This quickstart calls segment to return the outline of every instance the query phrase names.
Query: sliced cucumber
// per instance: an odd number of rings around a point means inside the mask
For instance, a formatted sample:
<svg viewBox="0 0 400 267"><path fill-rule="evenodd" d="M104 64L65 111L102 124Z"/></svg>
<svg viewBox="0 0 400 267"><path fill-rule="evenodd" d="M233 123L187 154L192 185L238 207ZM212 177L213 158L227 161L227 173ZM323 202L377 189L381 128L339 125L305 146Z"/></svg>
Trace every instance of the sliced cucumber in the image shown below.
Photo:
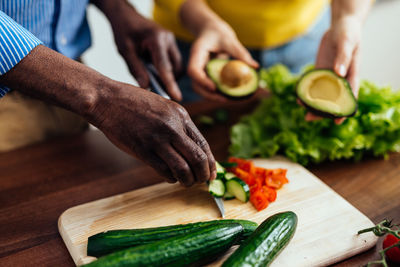
<svg viewBox="0 0 400 267"><path fill-rule="evenodd" d="M235 162L220 162L219 164L225 168L237 167L235 166L239 165Z"/></svg>
<svg viewBox="0 0 400 267"><path fill-rule="evenodd" d="M235 199L235 196L232 194L226 191L223 197L225 201L226 200L230 200Z"/></svg>
<svg viewBox="0 0 400 267"><path fill-rule="evenodd" d="M213 179L209 184L209 191L213 196L218 197L223 197L226 191L226 189L225 185L223 181L219 179Z"/></svg>
<svg viewBox="0 0 400 267"><path fill-rule="evenodd" d="M236 175L232 173L228 172L225 174L225 179L228 180L229 180L233 178L237 176Z"/></svg>
<svg viewBox="0 0 400 267"><path fill-rule="evenodd" d="M226 174L225 173L226 171L224 167L222 167L220 163L216 162L216 168L217 174L220 173Z"/></svg>
<svg viewBox="0 0 400 267"><path fill-rule="evenodd" d="M238 199L243 202L247 202L249 199L250 195L250 191L249 187L245 182L240 179L236 177L234 177L232 178L226 182L226 187L228 192L233 195Z"/></svg>

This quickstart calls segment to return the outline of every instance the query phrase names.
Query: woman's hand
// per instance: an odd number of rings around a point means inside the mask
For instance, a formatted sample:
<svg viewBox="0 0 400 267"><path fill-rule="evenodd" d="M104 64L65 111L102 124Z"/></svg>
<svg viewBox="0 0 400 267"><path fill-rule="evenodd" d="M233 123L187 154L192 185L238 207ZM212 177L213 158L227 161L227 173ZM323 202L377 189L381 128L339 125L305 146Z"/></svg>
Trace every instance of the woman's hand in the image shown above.
<svg viewBox="0 0 400 267"><path fill-rule="evenodd" d="M338 75L347 79L352 89L356 98L358 96L359 86L359 81L358 77L359 71L359 53L361 37L361 22L357 19L350 17L345 17L334 24L324 35L321 41L316 61L315 67L318 69L331 69ZM315 120L322 118L311 113L309 111L306 115L306 120ZM343 122L346 118L335 119L335 123L339 124Z"/></svg>
<svg viewBox="0 0 400 267"><path fill-rule="evenodd" d="M316 64L316 68L325 68L334 70L338 75L346 78L349 82L352 88L354 94L357 98L359 84L358 80L359 66L359 49L361 38L361 24L358 19L348 17L340 20L327 31L322 38L317 56Z"/></svg>
<svg viewBox="0 0 400 267"><path fill-rule="evenodd" d="M332 14L332 20L331 27L324 35L321 41L316 61L315 67L331 69L337 73L338 75L347 79L351 87L356 98L358 97L359 85L358 75L359 73L359 58L362 26L373 1L357 0L332 0L331 4ZM307 113L306 120L313 120L322 118L311 113ZM334 119L338 125L343 122L345 118Z"/></svg>
<svg viewBox="0 0 400 267"><path fill-rule="evenodd" d="M212 56L229 56L243 61L252 67L257 68L258 64L251 56L247 49L242 45L231 28L226 25L217 26L207 27L201 31L192 45L188 67L188 74L192 79L193 89L199 94L206 98L219 101L226 101L226 98L221 95L216 93L216 87L213 81L208 76L205 71L205 66Z"/></svg>
<svg viewBox="0 0 400 267"><path fill-rule="evenodd" d="M226 98L221 95L216 93L216 87L213 81L207 75L205 71L205 67L211 57L217 57L226 56L235 58L240 60L257 69L258 64L251 56L247 49L241 44L232 28L216 14L210 8L204 0L186 0L182 5L180 9L180 18L187 29L191 31L196 38L192 45L187 71L192 80L193 89L199 94L206 98L219 101L226 101Z"/></svg>

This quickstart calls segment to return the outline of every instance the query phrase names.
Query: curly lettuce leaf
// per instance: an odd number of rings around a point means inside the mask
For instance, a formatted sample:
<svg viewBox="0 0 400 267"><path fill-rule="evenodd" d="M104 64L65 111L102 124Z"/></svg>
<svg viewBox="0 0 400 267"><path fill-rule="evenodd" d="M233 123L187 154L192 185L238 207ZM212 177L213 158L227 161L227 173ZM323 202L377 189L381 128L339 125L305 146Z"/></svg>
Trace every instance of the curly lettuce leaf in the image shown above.
<svg viewBox="0 0 400 267"><path fill-rule="evenodd" d="M295 87L299 77L294 75L283 65L277 65L260 71L260 78L272 93L271 97L264 99L252 114L245 116L231 129L231 142L230 151L231 155L244 158L257 157L270 157L277 154L283 155L294 161L304 165L311 163L318 163L329 160L349 159L360 160L366 155L382 156L386 157L389 152L400 152L400 92L393 92L389 86L381 88L368 81L363 81L360 88L358 103L359 107L355 116L347 119L343 124L337 125L330 119L324 119L316 121L305 121L306 109L296 103Z"/></svg>

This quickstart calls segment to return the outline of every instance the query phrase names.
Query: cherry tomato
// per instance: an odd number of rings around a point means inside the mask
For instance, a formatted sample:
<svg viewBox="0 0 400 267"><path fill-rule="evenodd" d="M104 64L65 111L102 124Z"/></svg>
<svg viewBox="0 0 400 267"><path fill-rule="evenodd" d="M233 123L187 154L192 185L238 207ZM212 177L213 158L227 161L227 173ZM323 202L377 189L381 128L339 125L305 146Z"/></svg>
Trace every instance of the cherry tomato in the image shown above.
<svg viewBox="0 0 400 267"><path fill-rule="evenodd" d="M400 249L399 247L395 247L390 249L385 252L389 260L395 263L400 263ZM393 245L399 242L400 240L395 236L391 234L388 234L385 238L383 242L383 249L384 249Z"/></svg>

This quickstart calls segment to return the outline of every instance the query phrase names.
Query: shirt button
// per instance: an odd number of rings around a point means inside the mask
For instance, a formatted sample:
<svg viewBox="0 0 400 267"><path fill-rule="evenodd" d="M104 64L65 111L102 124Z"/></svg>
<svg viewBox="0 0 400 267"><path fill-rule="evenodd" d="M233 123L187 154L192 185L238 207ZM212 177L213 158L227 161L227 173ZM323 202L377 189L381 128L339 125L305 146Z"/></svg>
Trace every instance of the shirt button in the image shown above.
<svg viewBox="0 0 400 267"><path fill-rule="evenodd" d="M66 45L67 44L67 40L65 36L62 34L60 40L60 41L62 45Z"/></svg>

